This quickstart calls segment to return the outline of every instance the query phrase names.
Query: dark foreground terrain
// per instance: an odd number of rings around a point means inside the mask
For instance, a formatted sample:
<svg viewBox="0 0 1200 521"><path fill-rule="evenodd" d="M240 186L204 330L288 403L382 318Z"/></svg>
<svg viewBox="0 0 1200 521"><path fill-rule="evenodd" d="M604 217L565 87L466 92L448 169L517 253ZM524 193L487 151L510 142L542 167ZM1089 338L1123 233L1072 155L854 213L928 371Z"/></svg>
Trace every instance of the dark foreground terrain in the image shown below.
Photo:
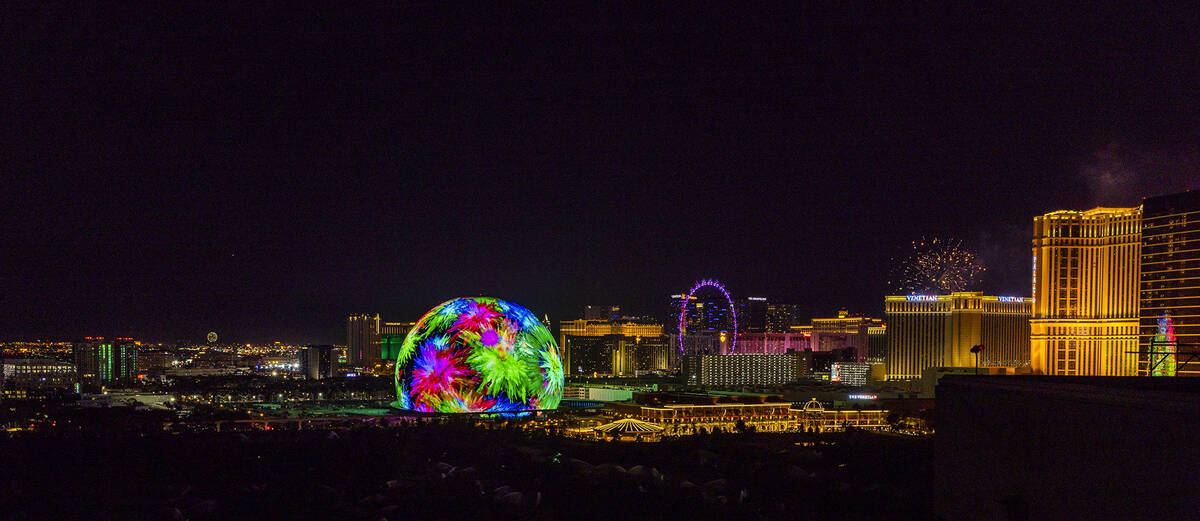
<svg viewBox="0 0 1200 521"><path fill-rule="evenodd" d="M658 443L589 442L534 436L498 423L491 430L453 423L339 431L290 431L87 437L25 437L0 441L0 512L5 520L62 519L117 520L351 520L570 519L574 521L625 519L649 520L764 519L930 519L932 442L859 432L819 436L796 434L719 434Z"/></svg>

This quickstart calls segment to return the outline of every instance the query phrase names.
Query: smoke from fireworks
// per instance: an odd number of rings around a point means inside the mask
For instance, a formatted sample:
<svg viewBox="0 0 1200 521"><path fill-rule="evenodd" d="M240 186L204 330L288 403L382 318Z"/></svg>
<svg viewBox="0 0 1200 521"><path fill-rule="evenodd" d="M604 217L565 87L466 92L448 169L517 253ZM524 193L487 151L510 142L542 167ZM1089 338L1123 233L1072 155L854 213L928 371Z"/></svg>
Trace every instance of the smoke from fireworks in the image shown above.
<svg viewBox="0 0 1200 521"><path fill-rule="evenodd" d="M924 238L915 241L905 257L893 260L889 283L890 288L898 294L945 294L957 291L975 290L985 269L975 253L962 247L961 241L950 239Z"/></svg>

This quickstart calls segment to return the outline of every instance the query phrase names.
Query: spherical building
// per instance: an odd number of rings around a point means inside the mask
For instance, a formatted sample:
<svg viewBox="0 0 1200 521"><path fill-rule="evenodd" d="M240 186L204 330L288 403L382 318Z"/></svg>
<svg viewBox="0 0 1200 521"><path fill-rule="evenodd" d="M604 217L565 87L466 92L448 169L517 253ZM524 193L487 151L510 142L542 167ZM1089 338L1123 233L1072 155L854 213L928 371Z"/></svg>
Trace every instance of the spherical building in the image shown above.
<svg viewBox="0 0 1200 521"><path fill-rule="evenodd" d="M507 412L557 408L563 394L563 369L557 346L548 328L528 310L516 304L493 298L465 297L445 302L426 313L410 331L401 346L397 357L395 382L399 408L425 412Z"/></svg>

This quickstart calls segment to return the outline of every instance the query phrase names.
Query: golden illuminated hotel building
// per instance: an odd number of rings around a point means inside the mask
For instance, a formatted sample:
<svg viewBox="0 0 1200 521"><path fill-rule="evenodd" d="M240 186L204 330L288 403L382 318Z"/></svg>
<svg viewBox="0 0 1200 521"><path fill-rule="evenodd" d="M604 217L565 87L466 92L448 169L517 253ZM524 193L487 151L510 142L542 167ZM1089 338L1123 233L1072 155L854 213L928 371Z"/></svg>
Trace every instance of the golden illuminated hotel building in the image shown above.
<svg viewBox="0 0 1200 521"><path fill-rule="evenodd" d="M666 369L678 366L678 356L661 324L625 320L619 321L579 319L559 322L560 347L567 374L633 375L640 371Z"/></svg>
<svg viewBox="0 0 1200 521"><path fill-rule="evenodd" d="M1141 231L1141 207L1121 208L1101 208L1084 211L1056 211L1034 218L1033 253L1033 315L1031 321L1031 367L1036 374L1122 376L1136 375L1137 357L1138 337L1139 296L1138 292Z"/></svg>
<svg viewBox="0 0 1200 521"><path fill-rule="evenodd" d="M1001 296L983 296L981 292L955 292L949 295L905 295L884 297L887 328L887 354L885 362L888 380L908 380L919 379L923 370L930 367L975 367L976 355L970 351L973 346L984 345L978 361L980 366L1023 366L1029 364L1029 321L1031 304L1029 298Z"/></svg>

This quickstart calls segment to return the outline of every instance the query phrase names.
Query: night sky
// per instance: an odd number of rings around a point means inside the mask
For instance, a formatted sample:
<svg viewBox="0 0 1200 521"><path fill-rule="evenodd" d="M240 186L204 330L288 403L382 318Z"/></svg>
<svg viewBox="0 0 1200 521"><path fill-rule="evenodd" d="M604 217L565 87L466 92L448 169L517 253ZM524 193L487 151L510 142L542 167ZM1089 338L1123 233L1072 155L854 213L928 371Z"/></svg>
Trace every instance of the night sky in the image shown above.
<svg viewBox="0 0 1200 521"><path fill-rule="evenodd" d="M979 252L990 269L981 289L996 294L1029 295L1031 218L1050 210L1138 204L1141 198L1200 185L1200 15L1184 11L1029 7L916 11L909 6L820 4L807 8L719 11L594 8L554 13L529 9L446 12L436 3L375 11L179 8L18 11L10 6L0 20L3 48L4 134L0 178L0 340L110 335L199 342L210 329L231 341L344 342L344 317L351 312L380 312L389 320L410 320L452 296L485 294L517 302L555 321L576 316L584 304L618 304L633 312L658 313L668 296L707 276L723 280L735 296L760 295L801 304L814 317L839 309L881 315L889 261L921 235L954 236Z"/></svg>

